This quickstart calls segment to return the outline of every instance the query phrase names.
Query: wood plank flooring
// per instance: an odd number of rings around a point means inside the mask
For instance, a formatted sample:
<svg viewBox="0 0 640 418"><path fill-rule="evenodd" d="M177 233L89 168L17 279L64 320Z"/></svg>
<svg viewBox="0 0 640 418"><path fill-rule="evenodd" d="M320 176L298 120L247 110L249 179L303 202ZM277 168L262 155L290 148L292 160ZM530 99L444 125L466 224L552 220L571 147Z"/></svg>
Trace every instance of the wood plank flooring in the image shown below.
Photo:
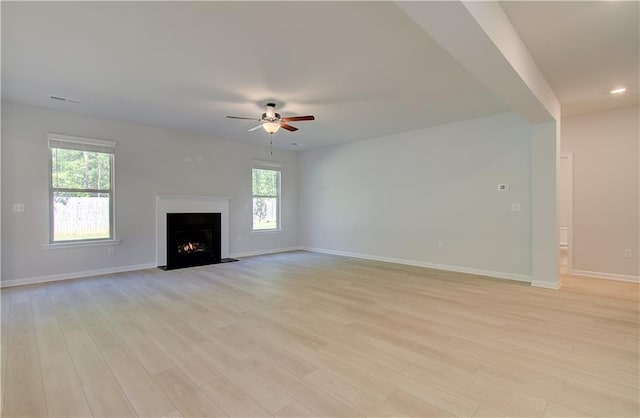
<svg viewBox="0 0 640 418"><path fill-rule="evenodd" d="M38 285L2 289L2 416L95 416L110 417L138 416L323 417L565 416L639 417L639 313L637 284L571 279L561 291L533 288L523 283L414 267L301 252L246 258L238 262L166 272L156 269Z"/></svg>

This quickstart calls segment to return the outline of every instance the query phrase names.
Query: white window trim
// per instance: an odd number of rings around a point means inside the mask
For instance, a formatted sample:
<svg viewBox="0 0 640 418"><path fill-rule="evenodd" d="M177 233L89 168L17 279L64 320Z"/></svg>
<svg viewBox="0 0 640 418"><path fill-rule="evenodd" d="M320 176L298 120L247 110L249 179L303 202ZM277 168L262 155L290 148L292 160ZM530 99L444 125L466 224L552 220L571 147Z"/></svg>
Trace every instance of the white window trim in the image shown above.
<svg viewBox="0 0 640 418"><path fill-rule="evenodd" d="M96 240L86 240L64 241L60 241L43 245L43 248L48 249L59 249L81 247L106 246L117 245L121 243L121 240L117 239L100 239Z"/></svg>
<svg viewBox="0 0 640 418"><path fill-rule="evenodd" d="M277 218L278 228L270 229L254 229L253 224L253 177L252 175L251 194L251 208L250 215L251 227L250 234L261 234L278 233L283 231L282 201L282 185L283 167L282 163L263 160L253 160L252 169L260 169L276 171L280 172L279 178L277 202Z"/></svg>
<svg viewBox="0 0 640 418"><path fill-rule="evenodd" d="M115 202L115 153L116 141L74 136L54 133L47 133L48 162L49 211L49 223L48 242L43 247L49 249L57 249L79 247L120 244L120 241L116 235ZM53 197L52 170L52 165L51 143L56 141L90 145L99 148L110 149L112 154L110 180L110 217L109 221L110 229L110 237L101 239L70 240L64 241L54 241Z"/></svg>
<svg viewBox="0 0 640 418"><path fill-rule="evenodd" d="M253 163L252 168L261 169L282 171L282 163L270 161L262 160L253 160Z"/></svg>
<svg viewBox="0 0 640 418"><path fill-rule="evenodd" d="M98 146L115 149L116 145L115 141L99 139L89 138L74 136L52 133L48 133L47 137L48 141L53 141L58 140L64 142L93 145Z"/></svg>

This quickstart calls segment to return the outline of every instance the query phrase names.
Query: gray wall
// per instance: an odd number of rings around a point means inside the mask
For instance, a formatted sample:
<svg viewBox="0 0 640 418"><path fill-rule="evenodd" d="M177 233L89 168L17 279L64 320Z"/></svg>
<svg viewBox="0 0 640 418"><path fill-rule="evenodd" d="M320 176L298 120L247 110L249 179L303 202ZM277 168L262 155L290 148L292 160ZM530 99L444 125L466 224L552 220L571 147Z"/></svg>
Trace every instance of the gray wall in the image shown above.
<svg viewBox="0 0 640 418"><path fill-rule="evenodd" d="M394 135L297 153L278 149L271 158L269 148L139 125L48 110L4 102L2 110L2 281L144 265L155 261L154 197L159 194L230 196L230 253L239 254L304 246L317 249L479 272L484 271L515 278L527 278L531 273L531 126L512 112ZM572 118L563 121L562 153L574 152L574 269L630 276L638 276L639 187L638 157L638 107ZM116 140L116 225L121 244L115 246L115 255L108 255L105 247L45 249L48 238L47 132ZM251 166L253 159L277 161L283 163L283 232L251 233ZM12 213L12 203L25 203L25 213ZM499 183L508 183L511 189L504 194L496 190ZM625 247L634 250L632 259L623 257ZM520 203L521 212L511 212L511 203Z"/></svg>
<svg viewBox="0 0 640 418"><path fill-rule="evenodd" d="M2 281L125 267L155 262L155 195L192 195L225 196L230 198L230 254L236 254L298 246L298 157L295 151L276 149L271 157L267 146L259 146L109 120L53 111L10 103L2 103ZM48 242L48 160L47 132L117 141L115 166L116 232L121 244L115 246L115 254L109 255L103 246L59 249L46 249L42 246ZM283 163L282 196L283 232L251 233L251 169L253 159L277 161ZM12 203L25 203L24 213L12 213ZM191 163L185 162L185 157L191 157Z"/></svg>
<svg viewBox="0 0 640 418"><path fill-rule="evenodd" d="M531 274L531 216L530 212L531 178L531 127L512 112L435 127L301 153L301 236L303 246L347 253L354 253L381 258L408 260L417 264L447 266L460 270L481 270L500 273L505 277L526 278ZM509 192L498 192L499 183L509 183ZM520 203L521 212L511 212L511 203ZM444 249L438 249L438 242L443 242Z"/></svg>

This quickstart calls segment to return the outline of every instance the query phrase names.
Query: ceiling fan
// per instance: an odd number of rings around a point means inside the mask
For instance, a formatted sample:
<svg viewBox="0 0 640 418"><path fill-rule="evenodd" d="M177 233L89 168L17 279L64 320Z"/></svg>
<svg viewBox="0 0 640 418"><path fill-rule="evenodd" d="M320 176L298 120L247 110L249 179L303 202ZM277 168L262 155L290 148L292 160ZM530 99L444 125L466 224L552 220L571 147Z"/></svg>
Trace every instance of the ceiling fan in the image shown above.
<svg viewBox="0 0 640 418"><path fill-rule="evenodd" d="M260 118L243 117L235 116L226 116L226 118L248 120L252 120L261 122L260 124L248 130L249 131L255 131L261 127L270 134L277 132L281 128L293 132L299 129L287 123L290 122L315 120L314 115L302 116L281 117L281 115L275 111L276 104L272 103L267 103L265 107L265 113L262 114Z"/></svg>

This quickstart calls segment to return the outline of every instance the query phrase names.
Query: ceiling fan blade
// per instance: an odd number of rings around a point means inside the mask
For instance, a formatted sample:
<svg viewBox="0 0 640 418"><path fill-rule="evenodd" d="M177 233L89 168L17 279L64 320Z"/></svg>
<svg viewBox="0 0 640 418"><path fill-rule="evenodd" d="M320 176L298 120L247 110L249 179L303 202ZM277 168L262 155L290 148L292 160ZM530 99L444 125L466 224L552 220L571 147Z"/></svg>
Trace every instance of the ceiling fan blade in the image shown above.
<svg viewBox="0 0 640 418"><path fill-rule="evenodd" d="M262 127L262 124L258 125L248 130L248 132L251 132L256 130Z"/></svg>
<svg viewBox="0 0 640 418"><path fill-rule="evenodd" d="M289 131L296 131L299 129L286 123L281 123L280 126L284 129L285 129Z"/></svg>
<svg viewBox="0 0 640 418"><path fill-rule="evenodd" d="M226 116L227 118L238 119L247 120L251 120L260 121L260 119L256 118L245 117L231 116Z"/></svg>
<svg viewBox="0 0 640 418"><path fill-rule="evenodd" d="M315 120L315 118L313 115L309 115L307 116L299 116L285 117L280 120L287 122L292 121L306 121Z"/></svg>

